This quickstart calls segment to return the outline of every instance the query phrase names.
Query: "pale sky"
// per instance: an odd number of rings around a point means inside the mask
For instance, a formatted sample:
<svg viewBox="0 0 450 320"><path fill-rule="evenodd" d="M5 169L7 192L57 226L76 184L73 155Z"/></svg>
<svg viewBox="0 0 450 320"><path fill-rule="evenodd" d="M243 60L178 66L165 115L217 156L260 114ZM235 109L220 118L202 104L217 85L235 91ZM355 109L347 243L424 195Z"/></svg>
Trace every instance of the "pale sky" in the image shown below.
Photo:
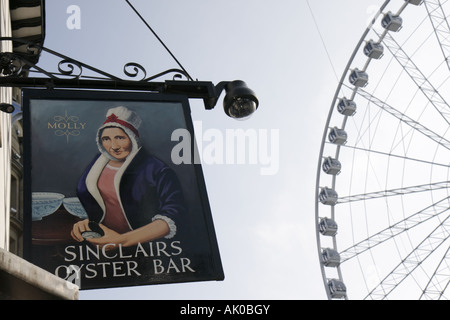
<svg viewBox="0 0 450 320"><path fill-rule="evenodd" d="M197 139L206 145L211 134L226 136L227 130L249 129L256 133L259 141L256 163L234 164L204 164L203 168L218 242L225 274L225 281L162 285L112 289L81 291L79 299L326 299L317 252L314 215L316 170L324 126L337 85L351 54L370 20L383 1L375 0L317 0L309 1L321 34L317 30L306 0L189 0L143 1L131 1L194 79L216 83L225 80L243 79L257 94L261 106L248 121L235 121L224 114L221 106L222 96L215 110L205 111L201 101L191 100L192 117L196 126ZM137 62L146 68L148 75L178 66L125 2L117 0L100 1L46 0L47 24L45 46L113 74L122 75L122 66L128 62ZM66 11L72 4L80 8L80 29L69 29L66 24L70 15ZM262 174L269 167L268 174Z"/></svg>

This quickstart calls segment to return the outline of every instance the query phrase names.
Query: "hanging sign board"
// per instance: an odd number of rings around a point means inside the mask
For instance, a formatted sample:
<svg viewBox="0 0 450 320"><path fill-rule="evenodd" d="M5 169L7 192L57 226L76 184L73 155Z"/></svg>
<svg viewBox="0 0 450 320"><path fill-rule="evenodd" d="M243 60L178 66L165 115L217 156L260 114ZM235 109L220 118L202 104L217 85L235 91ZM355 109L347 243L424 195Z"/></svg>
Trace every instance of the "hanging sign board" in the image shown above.
<svg viewBox="0 0 450 320"><path fill-rule="evenodd" d="M201 166L194 161L195 155L193 127L187 98L183 96L141 93L69 90L44 90L28 89L23 91L24 131L24 149L25 257L34 264L78 285L83 289L213 280L220 280L224 278ZM180 148L180 136L193 138L183 143L191 148Z"/></svg>

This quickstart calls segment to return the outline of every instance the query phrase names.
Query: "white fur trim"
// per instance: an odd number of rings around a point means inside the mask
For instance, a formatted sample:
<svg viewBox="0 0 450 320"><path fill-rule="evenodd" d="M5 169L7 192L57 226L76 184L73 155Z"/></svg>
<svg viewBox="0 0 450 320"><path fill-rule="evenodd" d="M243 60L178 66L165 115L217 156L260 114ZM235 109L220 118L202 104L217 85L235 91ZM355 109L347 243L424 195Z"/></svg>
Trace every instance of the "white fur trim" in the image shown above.
<svg viewBox="0 0 450 320"><path fill-rule="evenodd" d="M104 168L110 160L103 155L99 157L91 168L86 178L86 183L87 189L101 207L103 212L103 217L102 215L101 222L104 218L106 208L103 200L97 185L100 176Z"/></svg>
<svg viewBox="0 0 450 320"><path fill-rule="evenodd" d="M175 223L173 220L166 216L161 215L157 214L159 215L154 216L152 220L153 221L157 220L161 220L165 221L168 225L170 230L169 234L166 237L165 235L165 239L170 239L174 237L177 231L177 228Z"/></svg>

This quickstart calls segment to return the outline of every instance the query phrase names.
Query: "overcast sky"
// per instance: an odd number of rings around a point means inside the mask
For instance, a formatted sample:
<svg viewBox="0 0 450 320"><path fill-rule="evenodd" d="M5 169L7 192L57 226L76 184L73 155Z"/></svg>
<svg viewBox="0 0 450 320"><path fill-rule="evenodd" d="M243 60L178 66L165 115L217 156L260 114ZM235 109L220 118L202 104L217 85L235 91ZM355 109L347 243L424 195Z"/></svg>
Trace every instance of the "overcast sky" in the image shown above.
<svg viewBox="0 0 450 320"><path fill-rule="evenodd" d="M150 286L86 291L80 292L80 299L325 299L316 246L314 204L316 169L324 126L338 81L353 50L371 18L383 1L375 0L310 0L311 12L306 0L189 0L172 0L160 1L134 0L131 1L194 79L217 83L223 80L243 79L256 92L260 102L259 110L248 121L235 121L225 116L220 104L212 111L205 111L201 101L191 101L193 119L196 126L197 139L206 140L205 133L215 132L226 137L227 130L250 129L257 133L259 148L255 163L233 164L204 164L203 168L225 275L225 281ZM148 75L178 66L128 5L122 0L79 1L75 0L46 0L46 33L45 46L108 72L121 76L123 65L128 62L137 62L146 68ZM80 25L69 29L67 22L71 15L66 11L72 4L80 8ZM315 17L322 39L313 20L312 12Z"/></svg>

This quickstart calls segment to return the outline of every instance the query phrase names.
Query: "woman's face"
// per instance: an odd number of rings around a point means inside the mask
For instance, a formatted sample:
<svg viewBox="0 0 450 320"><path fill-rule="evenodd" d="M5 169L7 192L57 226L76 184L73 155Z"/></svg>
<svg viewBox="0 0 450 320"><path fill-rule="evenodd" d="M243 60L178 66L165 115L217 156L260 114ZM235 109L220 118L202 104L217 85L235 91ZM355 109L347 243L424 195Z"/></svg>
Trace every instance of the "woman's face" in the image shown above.
<svg viewBox="0 0 450 320"><path fill-rule="evenodd" d="M102 144L105 149L109 154L115 158L120 161L124 161L131 152L132 148L132 143L130 139L126 133L122 129L118 128L105 128L102 133L101 138Z"/></svg>

